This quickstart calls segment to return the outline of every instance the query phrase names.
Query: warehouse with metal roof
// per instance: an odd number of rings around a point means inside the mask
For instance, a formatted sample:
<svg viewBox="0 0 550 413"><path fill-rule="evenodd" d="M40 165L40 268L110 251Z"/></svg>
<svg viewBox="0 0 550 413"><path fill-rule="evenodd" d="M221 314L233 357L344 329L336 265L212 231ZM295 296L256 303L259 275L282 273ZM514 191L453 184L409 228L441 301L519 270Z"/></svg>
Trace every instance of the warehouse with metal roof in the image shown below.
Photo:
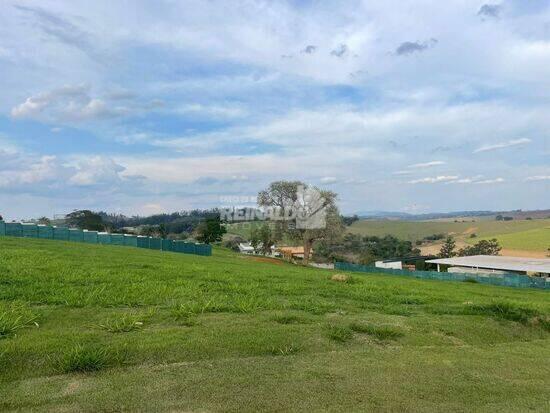
<svg viewBox="0 0 550 413"><path fill-rule="evenodd" d="M550 259L512 257L481 255L471 256L433 259L425 262L437 265L438 271L442 271L444 267L449 272L493 273L514 273L543 276L547 277L550 276Z"/></svg>

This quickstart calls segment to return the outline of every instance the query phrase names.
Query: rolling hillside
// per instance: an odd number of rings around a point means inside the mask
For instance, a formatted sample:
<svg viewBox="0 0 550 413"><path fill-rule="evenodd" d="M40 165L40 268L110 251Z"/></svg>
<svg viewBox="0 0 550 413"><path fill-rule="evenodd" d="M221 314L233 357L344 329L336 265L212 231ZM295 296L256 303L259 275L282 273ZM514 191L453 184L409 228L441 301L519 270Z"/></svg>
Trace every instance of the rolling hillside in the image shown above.
<svg viewBox="0 0 550 413"><path fill-rule="evenodd" d="M391 276L354 274L344 282L331 281L332 272L276 262L265 262L220 250L207 257L120 247L0 237L0 410L51 411L411 411L543 411L550 401L545 390L550 369L550 302L547 291L525 290L465 283L427 281Z"/></svg>
<svg viewBox="0 0 550 413"><path fill-rule="evenodd" d="M544 256L550 246L550 219L500 221L484 218L463 219L456 222L449 220L415 221L398 221L384 220L380 221L366 220L356 222L349 228L350 232L366 235L372 235L383 236L388 234L414 242L434 234L441 234L452 235L458 241L458 245L475 243L481 239L497 238L505 249L513 250L516 255L521 253L521 251L536 252ZM440 242L435 242L423 247L423 251L433 253L439 250ZM477 236L471 239L472 234Z"/></svg>

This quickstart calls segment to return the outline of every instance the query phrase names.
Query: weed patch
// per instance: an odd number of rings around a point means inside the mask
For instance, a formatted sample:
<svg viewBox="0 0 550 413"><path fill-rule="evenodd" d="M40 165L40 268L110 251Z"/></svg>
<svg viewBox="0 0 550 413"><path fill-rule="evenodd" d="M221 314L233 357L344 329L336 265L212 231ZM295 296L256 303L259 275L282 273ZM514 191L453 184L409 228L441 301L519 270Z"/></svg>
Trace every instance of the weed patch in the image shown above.
<svg viewBox="0 0 550 413"><path fill-rule="evenodd" d="M278 347L272 347L269 353L275 356L286 356L294 354L300 351L302 347L296 344L292 343L290 344Z"/></svg>
<svg viewBox="0 0 550 413"><path fill-rule="evenodd" d="M132 331L139 330L143 327L143 323L142 318L136 315L132 314L124 314L120 315L113 316L98 326L101 328L112 333L119 333L128 332Z"/></svg>
<svg viewBox="0 0 550 413"><path fill-rule="evenodd" d="M352 277L346 274L340 273L341 274L336 274L332 275L330 279L333 281L345 283L350 283L353 281Z"/></svg>
<svg viewBox="0 0 550 413"><path fill-rule="evenodd" d="M278 313L271 317L271 321L272 320L280 324L292 324L303 323L305 320L301 317L297 315L293 314L283 313Z"/></svg>
<svg viewBox="0 0 550 413"><path fill-rule="evenodd" d="M90 346L78 345L74 347L60 358L57 363L58 370L63 373L80 372L91 372L98 371L116 364L120 364L123 360L120 354L104 347L96 346Z"/></svg>
<svg viewBox="0 0 550 413"><path fill-rule="evenodd" d="M331 340L339 342L347 342L353 338L353 331L348 326L338 325L334 325L332 324L327 326L327 335Z"/></svg>
<svg viewBox="0 0 550 413"><path fill-rule="evenodd" d="M369 324L363 323L353 323L349 326L351 330L357 333L366 334L374 337L379 340L383 341L390 340L396 340L404 335L402 331L394 327L390 326L377 326Z"/></svg>
<svg viewBox="0 0 550 413"><path fill-rule="evenodd" d="M464 312L465 314L476 315L485 315L500 319L519 322L525 324L532 318L540 315L536 310L518 305L514 303L505 301L496 301L490 304L476 305L472 304L465 307Z"/></svg>
<svg viewBox="0 0 550 413"><path fill-rule="evenodd" d="M37 319L38 321L38 315L29 308L23 304L17 303L0 303L0 339L11 337L15 336L18 330L31 326L38 326Z"/></svg>

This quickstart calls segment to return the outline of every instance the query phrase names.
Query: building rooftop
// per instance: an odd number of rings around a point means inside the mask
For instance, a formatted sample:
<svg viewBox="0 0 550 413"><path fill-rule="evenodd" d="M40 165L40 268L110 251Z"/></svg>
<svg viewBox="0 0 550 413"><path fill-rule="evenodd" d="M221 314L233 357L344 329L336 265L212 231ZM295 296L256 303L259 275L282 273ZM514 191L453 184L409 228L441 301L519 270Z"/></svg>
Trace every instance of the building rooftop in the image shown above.
<svg viewBox="0 0 550 413"><path fill-rule="evenodd" d="M472 256L434 259L425 261L428 263L477 268L502 270L507 271L522 271L529 272L550 273L550 259L511 257L498 256L480 255Z"/></svg>

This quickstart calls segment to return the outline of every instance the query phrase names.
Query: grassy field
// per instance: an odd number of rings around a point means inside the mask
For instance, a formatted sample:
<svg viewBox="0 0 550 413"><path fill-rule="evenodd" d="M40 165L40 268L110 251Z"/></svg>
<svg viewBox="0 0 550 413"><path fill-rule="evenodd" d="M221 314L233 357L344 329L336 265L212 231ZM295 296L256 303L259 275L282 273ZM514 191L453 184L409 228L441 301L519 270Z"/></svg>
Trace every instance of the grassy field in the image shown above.
<svg viewBox="0 0 550 413"><path fill-rule="evenodd" d="M512 411L549 411L550 398L547 388L550 371L550 299L547 291L523 290L466 283L427 281L393 276L353 274L346 282L331 281L332 272L278 263L261 262L217 249L212 258L120 247L0 237L0 410L5 411L289 411Z"/></svg>
<svg viewBox="0 0 550 413"><path fill-rule="evenodd" d="M502 221L483 219L464 219L465 222L457 222L446 220L420 221L392 221L388 220L380 221L363 220L355 223L350 227L350 232L366 235L374 235L381 236L389 234L413 242L434 234L446 234L453 235L457 240L469 243L474 243L480 240L496 237L504 248L533 251L546 251L550 244L550 219ZM477 238L469 238L475 233Z"/></svg>
<svg viewBox="0 0 550 413"><path fill-rule="evenodd" d="M547 251L550 247L550 226L544 228L540 228L508 234L496 235L495 237L504 248L518 250L541 251Z"/></svg>

